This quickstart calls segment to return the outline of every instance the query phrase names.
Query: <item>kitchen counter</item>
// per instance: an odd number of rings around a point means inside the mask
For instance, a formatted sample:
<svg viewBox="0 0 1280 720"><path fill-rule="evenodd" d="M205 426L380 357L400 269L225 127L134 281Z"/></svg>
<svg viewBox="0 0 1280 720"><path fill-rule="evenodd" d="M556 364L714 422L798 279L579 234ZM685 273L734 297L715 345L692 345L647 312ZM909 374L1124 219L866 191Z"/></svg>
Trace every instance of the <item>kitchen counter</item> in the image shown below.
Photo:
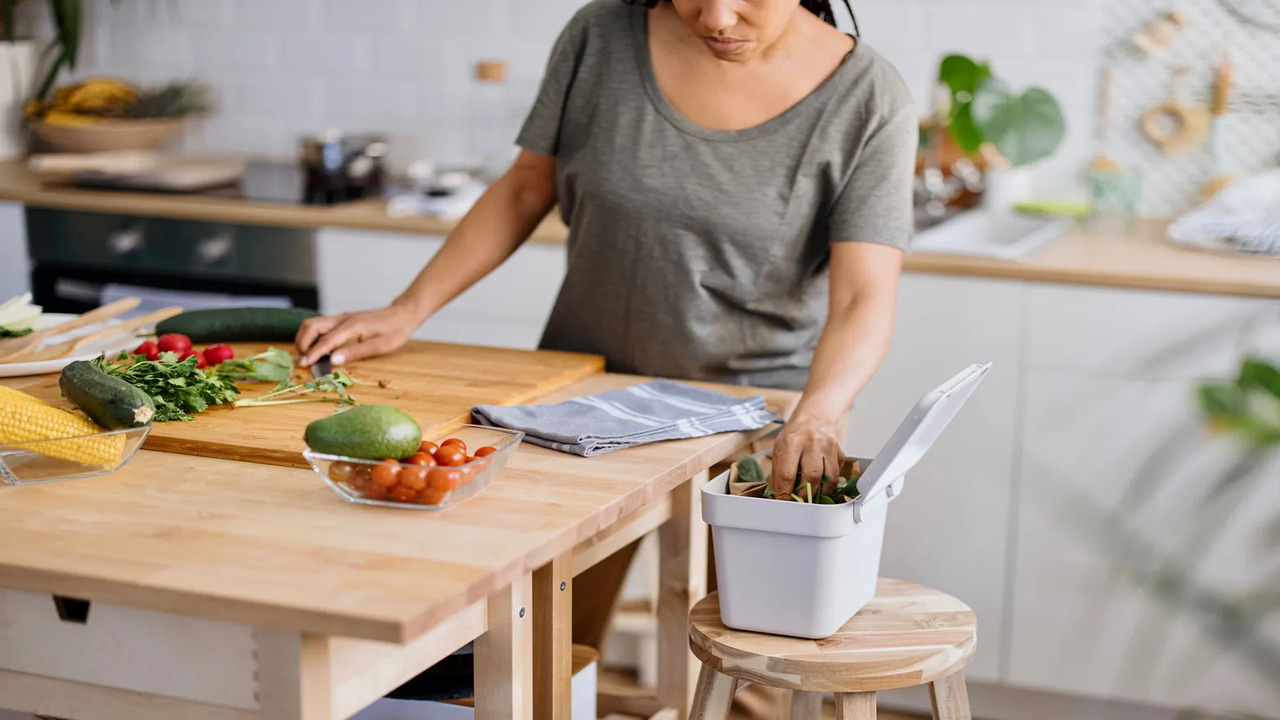
<svg viewBox="0 0 1280 720"><path fill-rule="evenodd" d="M1256 297L1280 298L1280 261L1206 253L1177 248L1163 241L1166 221L1144 220L1136 237L1107 237L1078 230L1023 260L1004 260L921 253L908 254L904 267L907 272L968 276L1039 282ZM373 199L336 206L285 206L199 196L109 192L44 184L19 161L0 163L0 199L34 206L104 213L126 212L150 216L289 227L334 227L433 235L447 235L455 223L426 218L392 218L385 213L382 200ZM540 224L530 239L536 243L563 244L568 229L553 215Z"/></svg>

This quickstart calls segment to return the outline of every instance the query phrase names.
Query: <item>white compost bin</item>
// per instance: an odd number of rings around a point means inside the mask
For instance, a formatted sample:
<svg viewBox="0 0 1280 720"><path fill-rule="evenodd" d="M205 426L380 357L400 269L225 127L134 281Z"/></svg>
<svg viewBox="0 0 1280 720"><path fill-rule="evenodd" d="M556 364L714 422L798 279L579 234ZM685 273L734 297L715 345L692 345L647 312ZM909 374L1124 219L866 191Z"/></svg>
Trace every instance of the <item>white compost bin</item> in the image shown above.
<svg viewBox="0 0 1280 720"><path fill-rule="evenodd" d="M862 460L865 470L857 485L860 496L854 502L837 505L809 504L728 494L728 472L715 478L702 488L703 518L712 528L722 623L738 630L816 639L829 637L872 599L878 576L888 503L901 493L905 475L929 449L988 372L991 364L971 366L920 400L873 461Z"/></svg>

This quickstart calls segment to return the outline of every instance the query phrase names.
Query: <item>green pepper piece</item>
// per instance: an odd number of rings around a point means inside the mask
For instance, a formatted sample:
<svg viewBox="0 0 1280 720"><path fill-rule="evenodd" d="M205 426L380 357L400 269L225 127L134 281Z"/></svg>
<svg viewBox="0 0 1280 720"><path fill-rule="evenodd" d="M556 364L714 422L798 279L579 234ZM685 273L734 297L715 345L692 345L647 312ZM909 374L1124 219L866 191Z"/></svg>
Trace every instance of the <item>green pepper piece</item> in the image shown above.
<svg viewBox="0 0 1280 720"><path fill-rule="evenodd" d="M824 495L820 496L819 503L820 504L828 505L832 505L836 504L834 500L830 497Z"/></svg>

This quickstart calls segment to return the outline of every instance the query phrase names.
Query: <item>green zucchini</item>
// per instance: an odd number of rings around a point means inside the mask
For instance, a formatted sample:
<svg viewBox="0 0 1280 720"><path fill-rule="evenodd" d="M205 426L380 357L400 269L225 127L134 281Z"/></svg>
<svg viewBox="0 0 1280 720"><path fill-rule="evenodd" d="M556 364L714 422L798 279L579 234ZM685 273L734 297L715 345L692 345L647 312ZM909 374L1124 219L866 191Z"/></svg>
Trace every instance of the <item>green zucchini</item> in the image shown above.
<svg viewBox="0 0 1280 720"><path fill-rule="evenodd" d="M155 326L157 334L183 334L196 343L221 342L281 342L293 340L304 320L318 315L313 310L247 307L243 308L209 309L188 311L162 321Z"/></svg>
<svg viewBox="0 0 1280 720"><path fill-rule="evenodd" d="M94 422L110 430L138 427L148 424L156 413L152 398L146 393L121 379L109 375L86 361L78 361L69 364L62 371L59 382L63 396L83 411Z"/></svg>

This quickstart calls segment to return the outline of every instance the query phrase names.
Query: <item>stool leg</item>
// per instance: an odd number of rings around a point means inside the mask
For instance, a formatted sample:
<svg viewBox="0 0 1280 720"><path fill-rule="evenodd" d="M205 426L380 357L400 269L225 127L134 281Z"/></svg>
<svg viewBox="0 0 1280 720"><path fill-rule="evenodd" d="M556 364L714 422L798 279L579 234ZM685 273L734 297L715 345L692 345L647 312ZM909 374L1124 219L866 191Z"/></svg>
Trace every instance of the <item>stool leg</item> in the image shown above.
<svg viewBox="0 0 1280 720"><path fill-rule="evenodd" d="M788 720L822 720L822 706L823 694L818 692L788 691L789 698L785 698L786 704L783 708L784 717Z"/></svg>
<svg viewBox="0 0 1280 720"><path fill-rule="evenodd" d="M972 720L963 672L957 672L952 675L934 682L930 684L930 695L934 720Z"/></svg>
<svg viewBox="0 0 1280 720"><path fill-rule="evenodd" d="M738 681L716 671L709 666L704 664L699 672L689 720L727 720L736 687Z"/></svg>
<svg viewBox="0 0 1280 720"><path fill-rule="evenodd" d="M846 693L836 694L836 708L838 720L875 720L877 715L876 696L875 692L863 692L861 693Z"/></svg>

